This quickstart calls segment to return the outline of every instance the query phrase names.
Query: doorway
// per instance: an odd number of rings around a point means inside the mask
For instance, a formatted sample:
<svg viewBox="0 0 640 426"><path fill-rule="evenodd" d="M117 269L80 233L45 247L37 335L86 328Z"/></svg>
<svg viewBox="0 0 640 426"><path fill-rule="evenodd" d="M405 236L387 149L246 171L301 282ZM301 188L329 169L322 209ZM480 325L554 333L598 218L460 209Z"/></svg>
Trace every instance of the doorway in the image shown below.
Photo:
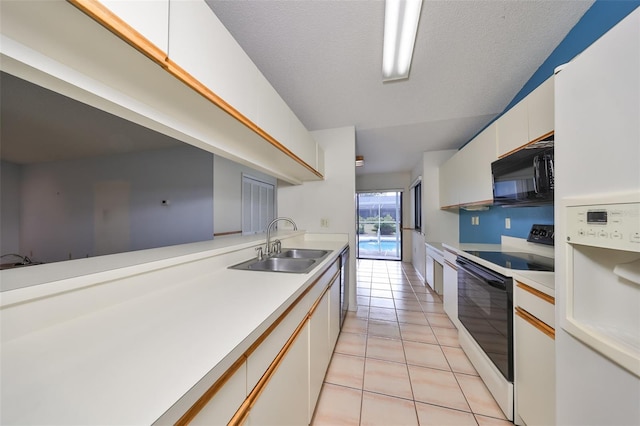
<svg viewBox="0 0 640 426"><path fill-rule="evenodd" d="M402 260L402 201L402 193L398 191L389 191L387 192L363 192L357 194L357 258L363 259Z"/></svg>

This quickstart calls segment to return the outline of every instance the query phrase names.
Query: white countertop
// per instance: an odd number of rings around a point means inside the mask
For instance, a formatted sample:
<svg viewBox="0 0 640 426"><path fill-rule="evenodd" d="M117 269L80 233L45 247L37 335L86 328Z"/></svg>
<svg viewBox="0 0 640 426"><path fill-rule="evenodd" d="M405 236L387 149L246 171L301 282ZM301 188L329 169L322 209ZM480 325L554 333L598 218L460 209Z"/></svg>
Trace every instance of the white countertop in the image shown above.
<svg viewBox="0 0 640 426"><path fill-rule="evenodd" d="M12 325L11 306L3 306L3 323L1 397L1 424L150 424L158 420L168 409L181 400L194 400L201 395L189 395L189 391L205 377L212 383L313 280L336 257L347 243L341 239L313 241L299 239L294 247L328 249L334 251L308 274L294 274L233 270L221 267L211 269L186 266L181 279L160 289L139 293L134 297L5 340L4 330ZM82 291L76 291L67 303L82 303ZM283 247L292 247L285 239Z"/></svg>

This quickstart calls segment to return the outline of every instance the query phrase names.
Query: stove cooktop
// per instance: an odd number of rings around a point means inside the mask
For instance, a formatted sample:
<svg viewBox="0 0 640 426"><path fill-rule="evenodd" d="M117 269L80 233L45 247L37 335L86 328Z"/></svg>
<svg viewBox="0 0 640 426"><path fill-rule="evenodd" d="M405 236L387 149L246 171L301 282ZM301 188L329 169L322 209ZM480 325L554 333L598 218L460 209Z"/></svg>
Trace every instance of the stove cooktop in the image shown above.
<svg viewBox="0 0 640 426"><path fill-rule="evenodd" d="M554 272L554 259L534 254L522 252L481 251L464 251L467 253L505 268L517 270L543 271Z"/></svg>

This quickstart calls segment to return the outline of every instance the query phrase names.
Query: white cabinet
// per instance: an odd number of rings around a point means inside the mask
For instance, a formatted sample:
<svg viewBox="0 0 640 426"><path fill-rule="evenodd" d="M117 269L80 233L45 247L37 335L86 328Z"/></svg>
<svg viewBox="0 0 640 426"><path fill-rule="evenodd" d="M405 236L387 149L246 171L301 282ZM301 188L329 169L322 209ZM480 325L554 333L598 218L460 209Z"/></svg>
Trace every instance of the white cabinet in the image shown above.
<svg viewBox="0 0 640 426"><path fill-rule="evenodd" d="M484 130L440 167L440 207L444 208L468 205L485 205L493 203L493 191L492 184L491 163L497 159L496 150L496 126L494 122Z"/></svg>
<svg viewBox="0 0 640 426"><path fill-rule="evenodd" d="M115 14L158 48L167 54L168 51L169 17L169 0L126 1L120 0L100 0L100 2Z"/></svg>
<svg viewBox="0 0 640 426"><path fill-rule="evenodd" d="M425 282L439 295L443 295L443 263L444 261L442 253L437 249L427 243L426 246L426 263Z"/></svg>
<svg viewBox="0 0 640 426"><path fill-rule="evenodd" d="M180 1L172 0L171 7L168 57L174 62L184 69L214 93L276 141L313 168L318 167L318 155L317 144L309 132L220 21L204 1Z"/></svg>
<svg viewBox="0 0 640 426"><path fill-rule="evenodd" d="M516 413L526 425L555 425L555 331L553 327L554 322L554 298L527 285L516 281L515 294L516 313L515 318L515 378L516 400Z"/></svg>
<svg viewBox="0 0 640 426"><path fill-rule="evenodd" d="M528 108L528 129L529 141L535 140L554 131L554 116L555 112L554 103L554 77L550 77L527 96Z"/></svg>
<svg viewBox="0 0 640 426"><path fill-rule="evenodd" d="M457 255L448 249L445 249L444 254L443 277L443 307L445 312L458 329L460 324L458 318L458 276L457 267L455 262Z"/></svg>
<svg viewBox="0 0 640 426"><path fill-rule="evenodd" d="M461 205L484 205L493 203L493 193L491 167L491 163L497 159L496 150L496 128L495 123L485 129L462 149L455 155L460 157L458 166L456 172L461 177L456 189L458 192L458 203Z"/></svg>
<svg viewBox="0 0 640 426"><path fill-rule="evenodd" d="M461 152L459 151L439 167L439 194L440 208L447 208L454 207L459 205L459 188L462 184L459 165L461 161L461 157L457 154Z"/></svg>
<svg viewBox="0 0 640 426"><path fill-rule="evenodd" d="M554 130L554 77L550 77L517 104L504 114L496 121L497 129L497 155L501 157L519 149L530 142L540 139Z"/></svg>
<svg viewBox="0 0 640 426"><path fill-rule="evenodd" d="M284 357L282 361L262 392L251 410L246 424L250 426L285 425L305 425L309 423L309 402L308 398L309 380L308 360L309 356L309 325L306 324Z"/></svg>
<svg viewBox="0 0 640 426"><path fill-rule="evenodd" d="M171 0L170 26L168 57L230 105L251 120L255 121L257 117L257 93L259 77L264 78L254 64L204 1L181 1Z"/></svg>
<svg viewBox="0 0 640 426"><path fill-rule="evenodd" d="M526 97L505 113L496 121L497 129L497 152L498 156L502 156L518 149L529 142L528 127L528 114L526 101Z"/></svg>

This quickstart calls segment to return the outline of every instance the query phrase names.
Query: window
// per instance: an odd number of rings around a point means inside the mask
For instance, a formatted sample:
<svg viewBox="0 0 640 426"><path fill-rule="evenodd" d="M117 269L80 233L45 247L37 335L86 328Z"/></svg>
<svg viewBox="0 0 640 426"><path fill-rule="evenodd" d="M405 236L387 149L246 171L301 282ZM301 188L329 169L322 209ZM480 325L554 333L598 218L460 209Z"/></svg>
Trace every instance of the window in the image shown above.
<svg viewBox="0 0 640 426"><path fill-rule="evenodd" d="M275 218L275 186L266 182L261 181L243 174L242 199L242 234L246 235L266 232L268 224Z"/></svg>
<svg viewBox="0 0 640 426"><path fill-rule="evenodd" d="M412 199L413 224L413 228L418 231L421 231L422 227L422 199L421 178L419 178L416 183L415 182L411 189Z"/></svg>

